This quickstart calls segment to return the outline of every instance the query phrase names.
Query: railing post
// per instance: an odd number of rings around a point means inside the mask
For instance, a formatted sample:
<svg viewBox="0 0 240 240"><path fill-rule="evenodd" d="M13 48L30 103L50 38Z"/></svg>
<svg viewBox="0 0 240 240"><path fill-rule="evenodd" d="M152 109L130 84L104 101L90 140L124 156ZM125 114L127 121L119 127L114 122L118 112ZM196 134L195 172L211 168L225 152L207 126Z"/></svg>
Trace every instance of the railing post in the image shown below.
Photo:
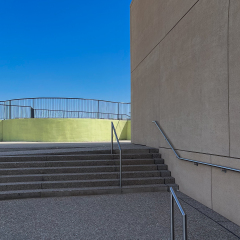
<svg viewBox="0 0 240 240"><path fill-rule="evenodd" d="M169 239L173 240L175 239L174 228L174 200L172 192L170 195L171 195L170 197L171 207L170 212L171 210L171 238Z"/></svg>
<svg viewBox="0 0 240 240"><path fill-rule="evenodd" d="M9 102L9 119L11 119L11 99Z"/></svg>
<svg viewBox="0 0 240 240"><path fill-rule="evenodd" d="M118 104L118 121L119 119L119 102Z"/></svg>
<svg viewBox="0 0 240 240"><path fill-rule="evenodd" d="M98 120L99 118L99 99L98 101Z"/></svg>
<svg viewBox="0 0 240 240"><path fill-rule="evenodd" d="M122 150L120 150L120 189L122 186Z"/></svg>
<svg viewBox="0 0 240 240"><path fill-rule="evenodd" d="M183 215L183 240L187 240L187 215Z"/></svg>
<svg viewBox="0 0 240 240"><path fill-rule="evenodd" d="M30 109L31 111L31 118L34 118L34 108L31 107Z"/></svg>
<svg viewBox="0 0 240 240"><path fill-rule="evenodd" d="M113 122L111 122L111 154L113 154Z"/></svg>

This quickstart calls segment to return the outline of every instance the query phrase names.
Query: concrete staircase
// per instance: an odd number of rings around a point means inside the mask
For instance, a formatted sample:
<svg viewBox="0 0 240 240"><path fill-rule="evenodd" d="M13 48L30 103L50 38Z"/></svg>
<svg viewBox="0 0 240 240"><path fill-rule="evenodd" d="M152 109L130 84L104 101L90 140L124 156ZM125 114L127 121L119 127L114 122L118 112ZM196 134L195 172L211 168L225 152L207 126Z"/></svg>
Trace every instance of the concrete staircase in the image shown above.
<svg viewBox="0 0 240 240"><path fill-rule="evenodd" d="M122 189L119 188L119 156L118 151L114 151L113 155L109 154L110 151L104 150L67 153L55 154L0 157L0 200L8 199L40 197L67 196L71 196L95 194L121 193L151 191L167 191L170 186L177 187L175 181L160 155L157 149L127 149L123 150L122 171Z"/></svg>

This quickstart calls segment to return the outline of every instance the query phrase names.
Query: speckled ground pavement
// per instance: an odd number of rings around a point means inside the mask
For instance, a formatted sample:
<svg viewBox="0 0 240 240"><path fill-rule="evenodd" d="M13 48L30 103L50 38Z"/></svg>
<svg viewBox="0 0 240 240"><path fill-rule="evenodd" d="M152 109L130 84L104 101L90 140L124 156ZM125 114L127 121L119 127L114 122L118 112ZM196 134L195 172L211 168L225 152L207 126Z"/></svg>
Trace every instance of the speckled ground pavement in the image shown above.
<svg viewBox="0 0 240 240"><path fill-rule="evenodd" d="M160 239L170 239L170 192L156 192L154 193L143 193L91 196L32 199L9 200L0 202L0 239L7 240L50 239L69 239L73 240L78 239L120 239L147 239L151 240ZM228 220L199 203L188 197L180 192L177 193L188 217L188 239L193 240L197 239L202 240L208 239L225 240L231 240L240 239L240 227L234 224ZM182 229L181 216L176 209L176 239L182 239Z"/></svg>
<svg viewBox="0 0 240 240"><path fill-rule="evenodd" d="M93 239L110 240L138 239L145 240L161 240L170 239L170 192L156 192L154 193L139 193L107 195L52 198L24 199L0 201L0 240L36 240L40 239L49 240L53 239L62 240L68 239L73 240L89 240ZM240 239L240 227L208 208L178 191L177 194L188 216L188 240L230 240ZM0 156L39 154L81 151L102 150L110 149L110 143L12 143L1 142L0 145ZM182 225L181 216L177 208L175 221L176 225L176 239L182 239ZM128 141L122 141L121 144L123 149L139 148L139 145L132 144Z"/></svg>

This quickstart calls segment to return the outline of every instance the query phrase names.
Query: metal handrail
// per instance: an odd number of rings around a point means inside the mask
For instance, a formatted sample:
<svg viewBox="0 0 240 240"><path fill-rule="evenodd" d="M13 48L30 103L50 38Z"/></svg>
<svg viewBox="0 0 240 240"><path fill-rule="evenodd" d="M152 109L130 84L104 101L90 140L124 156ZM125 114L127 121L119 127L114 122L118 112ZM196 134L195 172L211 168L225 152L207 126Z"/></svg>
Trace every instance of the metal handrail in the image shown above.
<svg viewBox="0 0 240 240"><path fill-rule="evenodd" d="M113 132L114 132L118 145L120 153L120 189L122 186L122 151L120 143L115 129L113 122L111 122L111 154L113 154Z"/></svg>
<svg viewBox="0 0 240 240"><path fill-rule="evenodd" d="M198 161L190 159L180 157L179 155L173 147L169 140L166 136L163 131L160 127L156 121L151 121L156 124L156 125L160 131L171 148L176 156L179 160L183 160L185 161L192 162L196 165L200 164L209 166L214 167L221 168L223 172L224 171L229 170L231 171L240 172L240 169L237 169L224 166L208 163L200 161Z"/></svg>
<svg viewBox="0 0 240 240"><path fill-rule="evenodd" d="M170 187L171 198L171 240L173 240L175 239L174 226L174 199L180 211L183 218L183 240L187 240L187 215L186 215L184 210L179 201L172 187Z"/></svg>

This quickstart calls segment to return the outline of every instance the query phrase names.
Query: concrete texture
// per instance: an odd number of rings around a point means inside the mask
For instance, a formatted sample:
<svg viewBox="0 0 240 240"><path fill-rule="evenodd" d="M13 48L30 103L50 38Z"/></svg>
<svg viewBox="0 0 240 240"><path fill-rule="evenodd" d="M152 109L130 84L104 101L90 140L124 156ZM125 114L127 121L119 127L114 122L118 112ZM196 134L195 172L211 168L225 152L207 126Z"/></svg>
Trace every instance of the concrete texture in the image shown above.
<svg viewBox="0 0 240 240"><path fill-rule="evenodd" d="M0 120L0 143L3 139L3 122L4 121Z"/></svg>
<svg viewBox="0 0 240 240"><path fill-rule="evenodd" d="M231 171L223 172L218 168L213 168L202 165L197 166L192 163L182 161L176 158L172 150L170 149L161 148L160 151L171 173L179 187L180 191L186 194L229 219L240 226L240 215L239 200L240 193L238 185L239 181L239 173L233 172ZM178 151L181 157L210 163L240 169L240 159L229 158L218 156L190 152Z"/></svg>
<svg viewBox="0 0 240 240"><path fill-rule="evenodd" d="M226 36L228 23L228 1L215 1L201 0L194 7L179 23L168 35L160 45L160 118L159 120L160 124L174 144L176 148L184 150L209 153L221 155L229 155L228 120L228 83L227 78L228 74L227 61L227 40Z"/></svg>
<svg viewBox="0 0 240 240"><path fill-rule="evenodd" d="M240 83L239 79L240 73L240 48L239 44L240 38L240 27L239 29L240 21L240 2L236 0L231 0L230 3L229 26L229 107L230 129L230 156L235 157L240 157L240 151L239 147L240 141L240 130L239 126L240 118L240 93L239 95L240 89Z"/></svg>
<svg viewBox="0 0 240 240"><path fill-rule="evenodd" d="M136 0L131 5L131 66L132 72L140 63L154 48L166 35L189 10L198 0L185 0L181 1L169 0L168 1L162 0Z"/></svg>
<svg viewBox="0 0 240 240"><path fill-rule="evenodd" d="M123 239L160 239L165 240L170 239L170 193L147 193L94 196L78 197L35 199L1 201L0 235L2 240L55 239ZM197 208L191 205L190 198L184 194L178 193L179 197L188 217L188 233L189 239L234 240L239 238L239 227L223 218L225 222L220 222L214 212L210 212L200 204ZM176 239L182 239L182 227L180 215L178 210L176 210Z"/></svg>
<svg viewBox="0 0 240 240"><path fill-rule="evenodd" d="M212 202L211 193L212 189L211 182L211 168L207 166L201 165L196 166L192 163L185 162L177 159L171 149L165 150L161 149L162 156L165 160L166 164L169 164L169 169L171 169L172 176L175 176L176 180L179 185L181 191L202 203L206 205L207 207L212 208ZM199 154L179 151L180 156L185 158L197 160L197 161L210 162L210 156L206 155ZM205 194L198 194L203 193Z"/></svg>
<svg viewBox="0 0 240 240"><path fill-rule="evenodd" d="M152 121L157 121L182 157L209 162L229 167L240 169L240 132L239 128L240 116L240 85L239 81L240 71L240 49L239 45L240 35L240 4L238 0L209 0L189 1L185 0L177 1L154 1L134 0L131 6L131 44L132 78L132 142L159 148L176 182L180 186L180 190L240 225L240 208L237 200L240 196L239 187L239 174L229 171L225 174L221 170L205 166L196 166L191 163L181 161L176 158L164 139Z"/></svg>
<svg viewBox="0 0 240 240"><path fill-rule="evenodd" d="M134 124L132 126L134 134L132 136L132 141L135 143L139 143L158 148L159 144L157 140L159 136L158 132L153 127L151 121L159 118L159 91L158 80L160 72L159 69L159 47L156 47L149 55L145 60L132 74L132 94L131 92L133 105L132 106L132 120ZM141 111L138 110L141 108Z"/></svg>
<svg viewBox="0 0 240 240"><path fill-rule="evenodd" d="M133 130L132 134L133 142L156 146L157 142L155 126L150 122L157 119L177 149L223 155L229 155L228 118L228 88L227 47L228 5L227 1L212 1L202 0L195 5L189 13L185 16L153 51L149 54L132 74L132 121ZM147 141L148 138L152 138L156 140ZM162 140L161 146L166 146Z"/></svg>
<svg viewBox="0 0 240 240"><path fill-rule="evenodd" d="M132 124L126 120L117 120L95 119L14 119L12 120L5 120L2 122L3 126L3 141L12 141L53 142L84 142L105 141L109 141L111 137L111 122L113 122L120 140L126 140L130 137L131 133L128 133L129 129L127 124Z"/></svg>

